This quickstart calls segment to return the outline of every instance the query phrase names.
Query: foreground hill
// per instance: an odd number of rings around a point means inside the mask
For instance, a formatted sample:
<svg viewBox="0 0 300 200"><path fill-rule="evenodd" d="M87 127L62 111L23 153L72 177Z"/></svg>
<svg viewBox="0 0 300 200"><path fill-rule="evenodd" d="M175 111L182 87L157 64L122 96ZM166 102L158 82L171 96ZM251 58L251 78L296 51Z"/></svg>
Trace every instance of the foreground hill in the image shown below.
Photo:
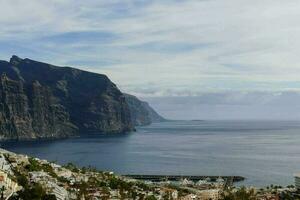
<svg viewBox="0 0 300 200"><path fill-rule="evenodd" d="M97 199L143 199L147 200L164 199L177 199L181 196L190 194L184 190L179 194L180 189L175 189L168 186L164 187L146 184L144 182L124 177L114 175L112 172L101 172L91 167L85 168L78 168L70 163L64 166L57 165L57 164L24 155L16 154L0 148L0 164L1 199L17 200L71 200L84 199L88 200Z"/></svg>
<svg viewBox="0 0 300 200"><path fill-rule="evenodd" d="M60 138L87 132L96 132L115 133L129 131L133 129L130 112L124 96L115 85L104 75L84 71L68 67L59 67L44 63L28 59L22 59L14 55L9 62L0 60L0 139L4 140L17 139Z"/></svg>
<svg viewBox="0 0 300 200"><path fill-rule="evenodd" d="M196 183L187 179L174 183L164 180L158 182L144 181L139 181L128 177L115 175L113 172L103 172L91 167L87 167L79 168L70 163L64 166L24 155L13 153L0 148L0 178L1 188L0 193L1 199L16 200L74 200L83 199L90 200L105 199L152 200L167 200L171 199L176 200L241 200L239 199L248 200L283 199L283 200L292 199L300 199L297 189L292 185L288 187L274 186L263 188L244 187L238 188L232 187L228 187L221 182L214 182L202 180Z"/></svg>
<svg viewBox="0 0 300 200"><path fill-rule="evenodd" d="M138 98L132 95L127 94L123 94L125 95L126 102L128 103L131 114L131 119L133 124L137 126L143 126L148 125L154 122L162 122L166 120L155 111L147 102L139 100Z"/></svg>

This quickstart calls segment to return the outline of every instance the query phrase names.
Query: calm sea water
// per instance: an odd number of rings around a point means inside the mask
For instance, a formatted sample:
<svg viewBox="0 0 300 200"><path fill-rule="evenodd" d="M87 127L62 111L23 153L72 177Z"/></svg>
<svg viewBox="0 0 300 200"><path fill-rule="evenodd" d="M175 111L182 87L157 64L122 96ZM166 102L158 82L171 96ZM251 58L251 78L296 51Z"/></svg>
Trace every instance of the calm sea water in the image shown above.
<svg viewBox="0 0 300 200"><path fill-rule="evenodd" d="M2 144L3 148L19 153L27 154L63 164L69 162L82 166L90 165L102 170L114 171L120 174L164 174L187 175L239 175L244 176L248 179L242 184L261 186L272 184L287 185L293 183L293 174L300 171L300 122L292 121L176 121L172 122L157 123L150 126L138 128L137 132L119 135L104 135L81 138L74 138L56 141L29 142Z"/></svg>

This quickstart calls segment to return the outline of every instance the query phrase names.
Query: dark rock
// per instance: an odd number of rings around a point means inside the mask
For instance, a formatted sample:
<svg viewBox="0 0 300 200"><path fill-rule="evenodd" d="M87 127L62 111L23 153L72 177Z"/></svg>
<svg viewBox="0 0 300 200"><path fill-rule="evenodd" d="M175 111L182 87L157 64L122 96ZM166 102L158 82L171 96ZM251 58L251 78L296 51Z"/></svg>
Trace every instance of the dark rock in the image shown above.
<svg viewBox="0 0 300 200"><path fill-rule="evenodd" d="M150 125L151 123L158 122L162 122L167 120L165 119L156 112L147 102L139 100L138 98L132 95L126 94L124 94L130 110L131 115L132 123L137 126L141 126Z"/></svg>
<svg viewBox="0 0 300 200"><path fill-rule="evenodd" d="M2 140L7 139L25 139L48 138L60 138L87 132L116 133L129 131L133 129L131 121L130 112L124 96L115 85L104 75L84 71L68 67L59 67L27 59L22 59L14 55L10 60L10 62L0 61L0 72L1 76L0 95L0 136Z"/></svg>

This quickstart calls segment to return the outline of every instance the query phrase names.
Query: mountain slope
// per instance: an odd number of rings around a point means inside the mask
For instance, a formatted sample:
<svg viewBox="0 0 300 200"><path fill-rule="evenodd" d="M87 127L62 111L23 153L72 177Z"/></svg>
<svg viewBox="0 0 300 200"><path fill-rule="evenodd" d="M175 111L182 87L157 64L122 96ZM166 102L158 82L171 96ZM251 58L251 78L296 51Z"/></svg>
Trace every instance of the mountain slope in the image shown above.
<svg viewBox="0 0 300 200"><path fill-rule="evenodd" d="M126 94L124 94L125 96L126 101L128 104L130 110L132 123L137 126L140 126L149 125L154 122L162 122L166 120L156 112L147 102L139 100L138 98L132 95Z"/></svg>
<svg viewBox="0 0 300 200"><path fill-rule="evenodd" d="M22 59L14 55L10 60L10 62L0 61L0 72L1 76L0 95L0 137L2 140L11 139L59 138L86 132L98 132L113 133L129 131L133 129L129 109L124 96L115 85L104 75L97 74L68 67L59 67L43 63L28 59Z"/></svg>

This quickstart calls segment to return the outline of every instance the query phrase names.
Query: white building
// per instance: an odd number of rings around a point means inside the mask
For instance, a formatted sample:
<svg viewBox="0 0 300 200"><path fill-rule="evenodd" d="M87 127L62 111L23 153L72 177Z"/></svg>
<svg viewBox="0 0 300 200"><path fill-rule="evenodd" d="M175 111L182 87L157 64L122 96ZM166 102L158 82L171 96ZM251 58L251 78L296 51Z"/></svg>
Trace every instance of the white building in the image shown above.
<svg viewBox="0 0 300 200"><path fill-rule="evenodd" d="M4 187L4 196L8 198L10 196L14 193L19 190L18 184L10 179L8 176L8 174L2 171L0 171L0 188Z"/></svg>
<svg viewBox="0 0 300 200"><path fill-rule="evenodd" d="M201 200L218 200L220 196L220 190L216 189L212 189L208 190L202 190L197 193Z"/></svg>
<svg viewBox="0 0 300 200"><path fill-rule="evenodd" d="M198 186L207 185L209 183L205 180L200 180L195 184Z"/></svg>
<svg viewBox="0 0 300 200"><path fill-rule="evenodd" d="M10 167L9 163L7 162L3 154L1 154L0 157L0 170L2 171L9 172L11 170Z"/></svg>
<svg viewBox="0 0 300 200"><path fill-rule="evenodd" d="M194 185L194 182L189 180L186 178L184 178L181 182L180 184L184 186L190 185Z"/></svg>
<svg viewBox="0 0 300 200"><path fill-rule="evenodd" d="M50 179L52 178L45 172L41 171L36 171L34 172L29 172L30 180L33 182L37 182L44 181L46 182Z"/></svg>

